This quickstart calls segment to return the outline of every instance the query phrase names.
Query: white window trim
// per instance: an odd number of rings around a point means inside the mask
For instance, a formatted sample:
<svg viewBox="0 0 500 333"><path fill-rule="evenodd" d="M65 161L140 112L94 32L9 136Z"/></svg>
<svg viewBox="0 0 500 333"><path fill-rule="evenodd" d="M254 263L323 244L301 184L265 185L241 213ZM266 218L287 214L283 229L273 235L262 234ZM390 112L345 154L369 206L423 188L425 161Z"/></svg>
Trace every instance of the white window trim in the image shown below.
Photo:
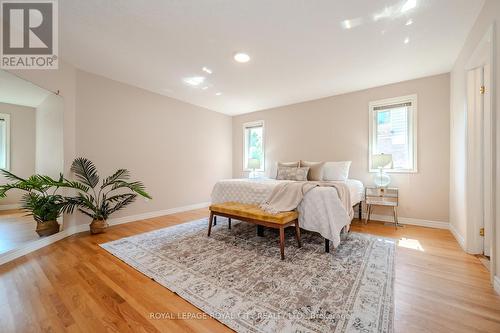
<svg viewBox="0 0 500 333"><path fill-rule="evenodd" d="M243 130L243 171L248 172L253 171L253 169L251 169L247 168L246 164L247 156L247 148L246 150L247 142L247 138L245 134L247 128L262 126L262 141L263 159L260 170L259 168L254 171L260 172L264 172L265 170L265 163L266 159L265 154L265 124L263 120L258 120L260 121L256 121L248 122L244 123L242 128Z"/></svg>
<svg viewBox="0 0 500 333"><path fill-rule="evenodd" d="M10 121L10 114L8 114L0 113L0 118L3 118L6 124L5 138L6 150L5 148L6 160L6 165L5 170L10 171Z"/></svg>
<svg viewBox="0 0 500 333"><path fill-rule="evenodd" d="M411 117L408 125L411 127L411 136L410 153L413 159L413 168L409 169L384 169L385 172L392 173L418 173L418 163L417 154L418 156L417 125L417 112L418 108L417 103L417 93L412 95L409 95L369 102L369 145L368 168L369 172L379 172L379 170L371 168L373 151L373 145L375 141L375 112L374 108L380 106L410 102L412 103L411 110Z"/></svg>

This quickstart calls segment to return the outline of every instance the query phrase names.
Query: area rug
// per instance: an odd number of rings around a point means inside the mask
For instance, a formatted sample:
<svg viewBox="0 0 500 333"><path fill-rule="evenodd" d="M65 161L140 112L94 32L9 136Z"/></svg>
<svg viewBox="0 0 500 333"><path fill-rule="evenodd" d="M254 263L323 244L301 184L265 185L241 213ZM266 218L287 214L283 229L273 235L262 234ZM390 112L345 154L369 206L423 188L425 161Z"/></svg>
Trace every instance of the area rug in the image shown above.
<svg viewBox="0 0 500 333"><path fill-rule="evenodd" d="M328 253L324 253L324 240L319 234L304 231L302 235L302 248L298 248L292 230L287 230L285 251L286 259L280 261L278 236L274 230L266 229L264 237L257 236L255 225L233 220L232 229L228 230L226 220L219 217L217 225L213 228L211 237L207 237L207 218L121 239L100 245L106 250L123 261L177 294L211 316L238 332L392 332L394 305L394 270L395 242L390 239L352 232L345 236L340 246Z"/></svg>

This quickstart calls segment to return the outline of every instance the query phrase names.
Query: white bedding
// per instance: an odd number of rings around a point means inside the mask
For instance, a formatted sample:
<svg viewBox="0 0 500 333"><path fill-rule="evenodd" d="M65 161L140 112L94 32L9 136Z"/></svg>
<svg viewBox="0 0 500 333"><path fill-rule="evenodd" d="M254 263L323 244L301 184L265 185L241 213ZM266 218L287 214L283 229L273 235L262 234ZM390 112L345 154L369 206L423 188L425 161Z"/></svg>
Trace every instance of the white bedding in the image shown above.
<svg viewBox="0 0 500 333"><path fill-rule="evenodd" d="M339 197L337 190L333 187L317 187L307 192L298 208L299 216L299 225L304 229L317 232L331 241L336 248L340 243L340 235L341 231L344 226L349 226L353 215L352 206L347 210L343 205ZM212 203L233 202L237 202L249 204L259 204L265 200L275 186L282 182L288 182L283 180L265 179L254 180L252 179L230 179L217 182L214 187L212 193ZM349 189L351 197L351 206L359 202L360 192L359 181L349 180L344 183Z"/></svg>

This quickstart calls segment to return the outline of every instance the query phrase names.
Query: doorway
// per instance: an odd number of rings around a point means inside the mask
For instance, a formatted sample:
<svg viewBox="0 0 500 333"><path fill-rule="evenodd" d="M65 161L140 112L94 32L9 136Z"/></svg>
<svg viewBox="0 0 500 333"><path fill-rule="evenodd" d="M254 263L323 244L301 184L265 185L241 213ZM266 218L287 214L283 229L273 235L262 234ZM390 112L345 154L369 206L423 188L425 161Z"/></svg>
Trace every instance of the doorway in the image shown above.
<svg viewBox="0 0 500 333"><path fill-rule="evenodd" d="M493 26L491 26L477 46L466 67L467 101L466 119L467 125L466 145L467 149L467 208L467 252L480 255L484 259L489 259L488 266L491 272L495 271L493 256L495 252L495 231L494 218L496 213L494 204L495 196L495 184L494 165L495 143L493 99L494 97L493 76L494 49Z"/></svg>

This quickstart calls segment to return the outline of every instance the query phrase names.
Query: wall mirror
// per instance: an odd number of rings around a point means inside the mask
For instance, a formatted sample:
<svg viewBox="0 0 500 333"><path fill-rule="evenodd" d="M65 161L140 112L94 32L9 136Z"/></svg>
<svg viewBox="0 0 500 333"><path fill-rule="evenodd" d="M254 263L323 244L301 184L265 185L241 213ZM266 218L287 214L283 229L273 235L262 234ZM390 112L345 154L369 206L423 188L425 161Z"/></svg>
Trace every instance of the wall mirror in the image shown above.
<svg viewBox="0 0 500 333"><path fill-rule="evenodd" d="M59 175L63 170L63 102L62 97L50 91L46 90L5 71L0 70L0 168L9 172L23 179L27 179L34 174L45 175L58 179ZM27 203L26 191L13 189L6 192L6 197L0 198L0 256L58 232L62 227L62 216L56 218L51 224L37 222L28 210L22 208L29 204L41 204L32 197ZM0 185L14 182L3 174L0 177Z"/></svg>

